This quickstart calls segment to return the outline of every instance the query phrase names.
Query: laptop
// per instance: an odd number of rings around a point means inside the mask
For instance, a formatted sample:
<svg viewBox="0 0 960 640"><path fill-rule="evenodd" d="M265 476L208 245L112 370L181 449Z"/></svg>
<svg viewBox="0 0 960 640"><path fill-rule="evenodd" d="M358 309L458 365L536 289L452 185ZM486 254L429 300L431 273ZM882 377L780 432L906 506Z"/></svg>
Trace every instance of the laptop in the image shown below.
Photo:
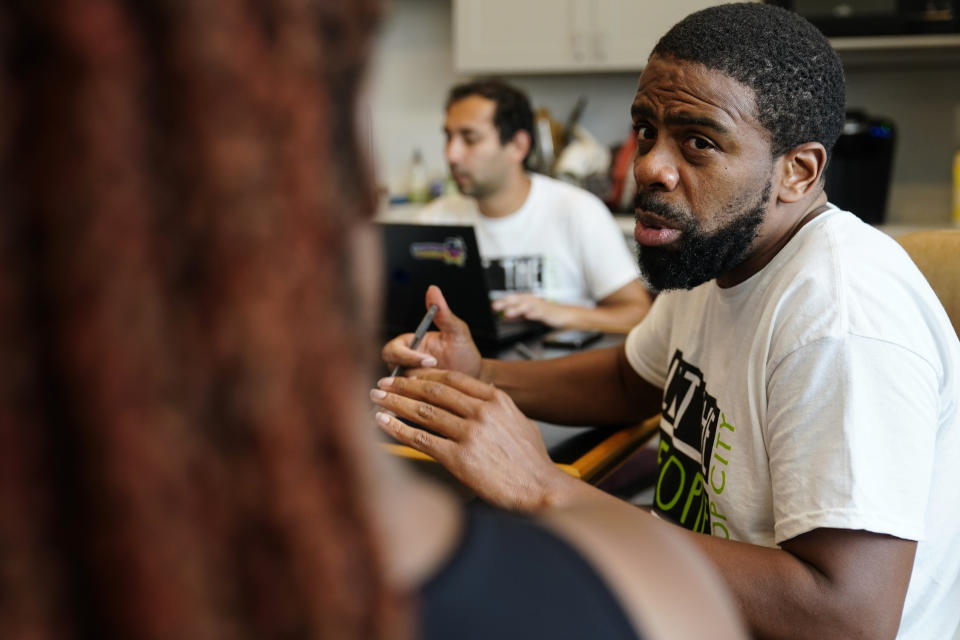
<svg viewBox="0 0 960 640"><path fill-rule="evenodd" d="M425 313L425 292L430 284L439 286L452 311L467 323L478 347L485 356L490 356L517 340L546 331L544 324L523 319L507 320L492 310L489 284L479 252L473 226L464 226L379 223L383 244L385 301L383 323L383 338L389 339L402 333L414 331Z"/></svg>

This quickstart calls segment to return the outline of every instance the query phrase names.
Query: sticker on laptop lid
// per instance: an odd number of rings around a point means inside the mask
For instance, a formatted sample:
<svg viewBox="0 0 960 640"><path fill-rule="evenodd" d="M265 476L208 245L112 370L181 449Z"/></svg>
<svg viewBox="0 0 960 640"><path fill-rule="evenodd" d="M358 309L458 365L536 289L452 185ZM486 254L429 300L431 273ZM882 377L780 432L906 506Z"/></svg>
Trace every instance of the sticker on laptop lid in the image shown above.
<svg viewBox="0 0 960 640"><path fill-rule="evenodd" d="M442 243L436 242L418 242L410 244L410 253L416 260L438 260L446 264L464 268L467 257L466 243L462 237L456 236L447 238Z"/></svg>

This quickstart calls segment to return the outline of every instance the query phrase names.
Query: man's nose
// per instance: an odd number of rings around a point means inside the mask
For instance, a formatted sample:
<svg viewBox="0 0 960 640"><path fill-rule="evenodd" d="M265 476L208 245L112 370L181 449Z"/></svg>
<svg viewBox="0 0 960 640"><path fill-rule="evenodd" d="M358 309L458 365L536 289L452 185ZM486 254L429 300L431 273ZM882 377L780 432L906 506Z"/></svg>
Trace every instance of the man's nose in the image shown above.
<svg viewBox="0 0 960 640"><path fill-rule="evenodd" d="M455 137L447 140L445 147L445 158L448 164L456 164L462 159L463 149L463 144Z"/></svg>
<svg viewBox="0 0 960 640"><path fill-rule="evenodd" d="M679 184L679 174L675 157L666 144L658 141L653 147L642 153L638 152L634 159L633 172L639 190L666 191L673 191Z"/></svg>

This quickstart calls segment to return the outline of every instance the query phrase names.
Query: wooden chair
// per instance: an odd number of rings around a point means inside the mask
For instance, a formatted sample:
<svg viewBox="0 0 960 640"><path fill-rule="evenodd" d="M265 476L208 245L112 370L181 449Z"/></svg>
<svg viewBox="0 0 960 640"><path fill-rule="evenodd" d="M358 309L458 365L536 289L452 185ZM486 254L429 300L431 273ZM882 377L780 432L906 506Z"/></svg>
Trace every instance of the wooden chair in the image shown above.
<svg viewBox="0 0 960 640"><path fill-rule="evenodd" d="M624 463L639 449L659 433L660 414L657 414L638 424L622 428L612 433L606 438L570 464L580 478L595 484L615 471Z"/></svg>
<svg viewBox="0 0 960 640"><path fill-rule="evenodd" d="M908 233L896 239L904 248L926 278L943 305L955 331L960 337L960 230L934 230Z"/></svg>

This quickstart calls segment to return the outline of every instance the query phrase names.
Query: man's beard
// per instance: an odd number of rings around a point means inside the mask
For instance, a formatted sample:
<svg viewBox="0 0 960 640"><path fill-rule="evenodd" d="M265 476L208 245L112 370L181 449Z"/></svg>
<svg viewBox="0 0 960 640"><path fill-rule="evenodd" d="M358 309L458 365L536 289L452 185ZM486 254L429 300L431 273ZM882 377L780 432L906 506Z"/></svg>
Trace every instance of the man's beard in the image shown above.
<svg viewBox="0 0 960 640"><path fill-rule="evenodd" d="M742 207L742 212L713 232L706 233L701 230L694 216L668 205L649 193L638 193L635 199L635 208L657 214L673 227L681 230L682 234L675 246L638 246L638 260L641 270L649 285L658 291L673 289L690 289L724 274L742 264L749 256L751 246L765 217L766 208L772 184L769 180L754 204L743 207L736 201L727 207L727 211L733 212Z"/></svg>
<svg viewBox="0 0 960 640"><path fill-rule="evenodd" d="M475 181L471 174L465 174L468 178L466 184L462 185L454 179L454 182L458 190L462 195L476 199L482 199L492 194L496 189L487 183ZM455 174L451 167L451 175Z"/></svg>
<svg viewBox="0 0 960 640"><path fill-rule="evenodd" d="M454 183L457 189L460 194L469 197L475 197L476 186L473 182L468 180L465 185L461 185L461 183L455 180Z"/></svg>

